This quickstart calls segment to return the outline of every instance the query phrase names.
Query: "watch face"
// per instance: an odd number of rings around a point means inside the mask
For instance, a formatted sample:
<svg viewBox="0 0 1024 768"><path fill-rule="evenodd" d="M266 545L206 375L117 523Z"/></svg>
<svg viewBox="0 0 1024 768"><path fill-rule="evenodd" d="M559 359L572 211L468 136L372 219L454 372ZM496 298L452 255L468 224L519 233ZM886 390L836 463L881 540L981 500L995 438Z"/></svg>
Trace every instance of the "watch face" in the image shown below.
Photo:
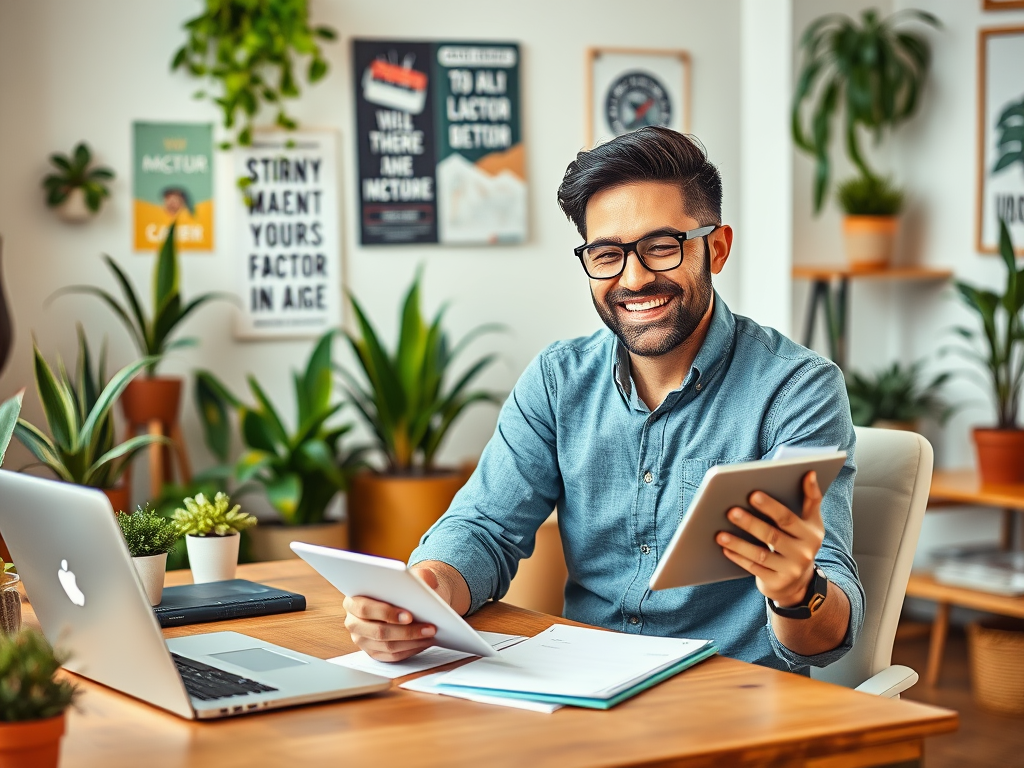
<svg viewBox="0 0 1024 768"><path fill-rule="evenodd" d="M667 90L655 76L641 71L632 71L623 74L615 80L609 88L605 101L605 116L608 126L616 136L650 125L667 126L672 118L672 105Z"/></svg>

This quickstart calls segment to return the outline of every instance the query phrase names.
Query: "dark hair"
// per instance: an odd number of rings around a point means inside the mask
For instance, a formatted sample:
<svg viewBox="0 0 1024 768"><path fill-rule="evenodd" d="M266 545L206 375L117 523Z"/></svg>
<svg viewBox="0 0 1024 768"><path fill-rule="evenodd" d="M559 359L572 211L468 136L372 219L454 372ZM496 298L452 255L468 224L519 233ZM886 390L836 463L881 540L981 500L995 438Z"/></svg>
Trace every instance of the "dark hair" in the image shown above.
<svg viewBox="0 0 1024 768"><path fill-rule="evenodd" d="M567 168L557 195L560 207L585 239L586 207L591 197L601 190L634 182L651 181L675 183L679 185L689 213L703 224L721 224L722 182L717 168L708 161L706 151L697 139L663 127L647 126L617 137L588 151L581 151Z"/></svg>

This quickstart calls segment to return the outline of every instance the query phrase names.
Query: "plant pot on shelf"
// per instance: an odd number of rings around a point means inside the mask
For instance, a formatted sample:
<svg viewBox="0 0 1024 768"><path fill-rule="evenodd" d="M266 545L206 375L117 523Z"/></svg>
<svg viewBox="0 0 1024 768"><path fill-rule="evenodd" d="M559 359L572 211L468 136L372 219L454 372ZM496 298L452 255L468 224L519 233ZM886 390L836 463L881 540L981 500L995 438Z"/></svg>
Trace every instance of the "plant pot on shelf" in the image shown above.
<svg viewBox="0 0 1024 768"><path fill-rule="evenodd" d="M117 487L104 489L103 492L107 497L115 514L118 512L132 512L131 508L130 489L127 484L123 484Z"/></svg>
<svg viewBox="0 0 1024 768"><path fill-rule="evenodd" d="M355 551L406 561L422 535L449 507L455 495L468 479L468 474L462 470L452 470L431 475L415 476L411 475L403 476L363 472L356 474L352 479L348 494L348 508L350 547Z"/></svg>
<svg viewBox="0 0 1024 768"><path fill-rule="evenodd" d="M898 226L898 218L894 216L880 216L846 215L843 221L843 229L847 261L853 269L864 269L888 266L891 260Z"/></svg>
<svg viewBox="0 0 1024 768"><path fill-rule="evenodd" d="M239 549L240 535L236 533L223 536L200 536L186 535L186 544L194 584L228 580L235 578Z"/></svg>
<svg viewBox="0 0 1024 768"><path fill-rule="evenodd" d="M21 578L15 573L0 573L0 632L11 635L15 634L20 630L22 622L21 597L18 587Z"/></svg>
<svg viewBox="0 0 1024 768"><path fill-rule="evenodd" d="M65 731L66 713L62 711L60 715L40 720L0 722L0 768L57 768L60 755L60 741Z"/></svg>
<svg viewBox="0 0 1024 768"><path fill-rule="evenodd" d="M121 405L127 421L134 426L146 426L152 421L158 421L163 424L170 425L177 423L182 389L182 379L175 377L137 377L128 384L121 397Z"/></svg>
<svg viewBox="0 0 1024 768"><path fill-rule="evenodd" d="M304 525L286 525L281 522L263 522L246 532L250 541L250 554L255 561L269 561L296 558L297 556L290 548L291 541L297 541L340 549L349 549L349 530L347 521L332 521L318 524Z"/></svg>
<svg viewBox="0 0 1024 768"><path fill-rule="evenodd" d="M973 435L978 459L979 473L983 484L1017 484L1024 483L1024 430L1014 429L974 428Z"/></svg>
<svg viewBox="0 0 1024 768"><path fill-rule="evenodd" d="M132 558L135 567L151 605L156 606L161 602L166 570L167 556L166 552L162 554Z"/></svg>

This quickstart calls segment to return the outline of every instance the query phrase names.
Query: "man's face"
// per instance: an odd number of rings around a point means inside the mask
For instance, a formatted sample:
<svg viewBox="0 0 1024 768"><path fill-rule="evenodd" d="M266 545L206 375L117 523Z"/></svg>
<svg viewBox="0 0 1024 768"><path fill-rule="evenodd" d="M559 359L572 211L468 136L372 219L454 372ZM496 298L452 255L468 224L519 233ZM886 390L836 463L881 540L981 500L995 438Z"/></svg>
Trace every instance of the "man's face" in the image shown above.
<svg viewBox="0 0 1024 768"><path fill-rule="evenodd" d="M632 354L647 357L663 355L677 348L691 336L709 310L712 296L711 274L720 272L729 252L726 247L723 254L713 241L711 257L705 251L704 238L684 242L682 263L673 270L655 273L646 269L633 251L628 254L623 273L616 278L590 281L594 305L602 320ZM682 192L676 185L659 182L639 182L603 190L591 197L586 210L587 241L609 240L620 242L634 241L653 233L684 232L713 222L700 221L687 214Z"/></svg>

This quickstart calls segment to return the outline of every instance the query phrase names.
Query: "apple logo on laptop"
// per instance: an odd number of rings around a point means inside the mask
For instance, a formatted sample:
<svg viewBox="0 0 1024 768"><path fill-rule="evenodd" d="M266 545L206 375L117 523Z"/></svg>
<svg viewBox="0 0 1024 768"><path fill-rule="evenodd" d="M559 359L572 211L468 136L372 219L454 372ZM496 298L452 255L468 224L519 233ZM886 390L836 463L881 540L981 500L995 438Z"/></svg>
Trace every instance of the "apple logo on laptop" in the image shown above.
<svg viewBox="0 0 1024 768"><path fill-rule="evenodd" d="M61 560L61 568L58 572L58 578L64 590L72 602L78 606L84 606L85 602L85 596L81 589L78 587L75 574L68 569L67 560Z"/></svg>

